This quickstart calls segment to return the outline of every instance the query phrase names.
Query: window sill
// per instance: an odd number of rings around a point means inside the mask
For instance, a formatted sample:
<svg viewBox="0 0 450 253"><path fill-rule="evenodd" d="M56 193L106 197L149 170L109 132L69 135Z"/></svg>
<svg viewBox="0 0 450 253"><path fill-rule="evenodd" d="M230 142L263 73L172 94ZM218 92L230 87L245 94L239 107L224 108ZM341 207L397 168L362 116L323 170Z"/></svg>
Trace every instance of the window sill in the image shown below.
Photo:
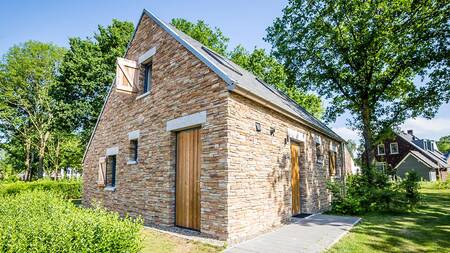
<svg viewBox="0 0 450 253"><path fill-rule="evenodd" d="M116 188L115 186L108 186L104 188L104 192L105 191L115 192Z"/></svg>
<svg viewBox="0 0 450 253"><path fill-rule="evenodd" d="M127 165L133 165L138 163L138 161L133 160L129 160L127 163Z"/></svg>
<svg viewBox="0 0 450 253"><path fill-rule="evenodd" d="M150 91L147 92L142 94L136 97L136 100L143 98L149 95L150 93Z"/></svg>
<svg viewBox="0 0 450 253"><path fill-rule="evenodd" d="M391 155L396 155L400 153L398 153L391 153Z"/></svg>

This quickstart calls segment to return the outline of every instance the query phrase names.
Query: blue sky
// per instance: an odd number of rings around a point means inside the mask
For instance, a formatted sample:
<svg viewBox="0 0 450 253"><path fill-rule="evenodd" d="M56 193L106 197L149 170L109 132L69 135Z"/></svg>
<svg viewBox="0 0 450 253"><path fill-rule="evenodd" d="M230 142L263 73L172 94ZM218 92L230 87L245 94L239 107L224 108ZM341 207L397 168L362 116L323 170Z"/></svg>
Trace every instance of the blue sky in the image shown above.
<svg viewBox="0 0 450 253"><path fill-rule="evenodd" d="M91 36L96 29L98 24L108 25L113 18L137 22L143 8L148 9L162 19L169 22L171 18L181 17L192 21L203 19L209 24L220 28L226 36L230 37L230 48L240 44L250 50L255 46L270 50L270 46L261 39L266 35L265 30L281 12L282 8L286 5L287 0L260 0L256 1L234 0L223 1L189 0L162 0L144 1L130 0L126 1L110 0L100 0L92 1L82 0L74 1L64 0L30 1L16 0L14 1L1 1L0 6L0 54L2 55L13 45L30 39L54 43L61 46L67 46L68 37L82 37ZM443 135L450 135L450 103L441 107L435 119L430 121L421 118L408 120L401 128L405 130L412 128L418 136L426 138L436 139ZM345 114L330 126L345 138L357 138L355 133L346 126L346 118L351 115Z"/></svg>

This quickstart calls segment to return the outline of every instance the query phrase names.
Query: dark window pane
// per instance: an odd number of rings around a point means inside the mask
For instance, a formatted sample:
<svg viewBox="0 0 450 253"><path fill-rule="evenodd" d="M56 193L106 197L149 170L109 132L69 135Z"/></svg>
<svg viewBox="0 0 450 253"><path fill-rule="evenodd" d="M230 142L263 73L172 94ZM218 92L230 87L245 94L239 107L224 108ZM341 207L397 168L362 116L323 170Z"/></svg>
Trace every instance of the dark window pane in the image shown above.
<svg viewBox="0 0 450 253"><path fill-rule="evenodd" d="M116 156L114 155L112 156L108 156L107 160L106 175L106 186L110 186L114 187L115 186L116 172Z"/></svg>
<svg viewBox="0 0 450 253"><path fill-rule="evenodd" d="M130 160L133 161L137 161L138 157L138 140L136 139L134 140L130 140Z"/></svg>
<svg viewBox="0 0 450 253"><path fill-rule="evenodd" d="M143 93L150 91L152 82L152 63L148 63L150 64L145 65L144 78L144 82Z"/></svg>

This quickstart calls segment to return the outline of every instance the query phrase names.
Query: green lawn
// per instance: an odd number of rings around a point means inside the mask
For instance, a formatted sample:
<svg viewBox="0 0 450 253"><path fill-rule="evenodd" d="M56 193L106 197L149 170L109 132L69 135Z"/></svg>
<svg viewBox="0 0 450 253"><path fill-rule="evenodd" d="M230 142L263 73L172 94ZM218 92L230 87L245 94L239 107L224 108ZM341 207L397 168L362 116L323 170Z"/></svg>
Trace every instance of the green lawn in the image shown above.
<svg viewBox="0 0 450 253"><path fill-rule="evenodd" d="M144 229L142 232L144 239L144 248L142 253L192 253L207 253L221 252L224 248L192 241L162 233L148 229Z"/></svg>
<svg viewBox="0 0 450 253"><path fill-rule="evenodd" d="M375 252L450 252L450 189L443 190L431 189L421 189L424 197L422 205L414 212L405 214L379 213L368 214L362 216L362 222L358 225L347 235L329 250L329 252L362 252L366 253Z"/></svg>

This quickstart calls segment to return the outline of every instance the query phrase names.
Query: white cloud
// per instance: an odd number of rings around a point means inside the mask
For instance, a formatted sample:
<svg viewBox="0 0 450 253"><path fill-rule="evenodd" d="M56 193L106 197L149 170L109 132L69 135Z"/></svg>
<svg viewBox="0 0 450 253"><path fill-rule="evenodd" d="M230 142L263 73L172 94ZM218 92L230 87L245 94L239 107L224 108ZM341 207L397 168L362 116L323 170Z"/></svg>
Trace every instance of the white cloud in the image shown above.
<svg viewBox="0 0 450 253"><path fill-rule="evenodd" d="M414 135L420 138L424 138L437 140L441 137L446 135L450 135L450 118L439 117L429 120L421 117L419 118L406 120L405 123L399 127L406 132L406 130L411 129L414 131Z"/></svg>
<svg viewBox="0 0 450 253"><path fill-rule="evenodd" d="M421 138L437 140L443 136L450 135L450 118L443 117L439 117L429 120L421 117L419 118L406 120L400 127L405 133L408 129L412 129L417 137ZM339 127L333 127L332 130L346 140L353 140L358 144L360 139L358 132L344 126Z"/></svg>

